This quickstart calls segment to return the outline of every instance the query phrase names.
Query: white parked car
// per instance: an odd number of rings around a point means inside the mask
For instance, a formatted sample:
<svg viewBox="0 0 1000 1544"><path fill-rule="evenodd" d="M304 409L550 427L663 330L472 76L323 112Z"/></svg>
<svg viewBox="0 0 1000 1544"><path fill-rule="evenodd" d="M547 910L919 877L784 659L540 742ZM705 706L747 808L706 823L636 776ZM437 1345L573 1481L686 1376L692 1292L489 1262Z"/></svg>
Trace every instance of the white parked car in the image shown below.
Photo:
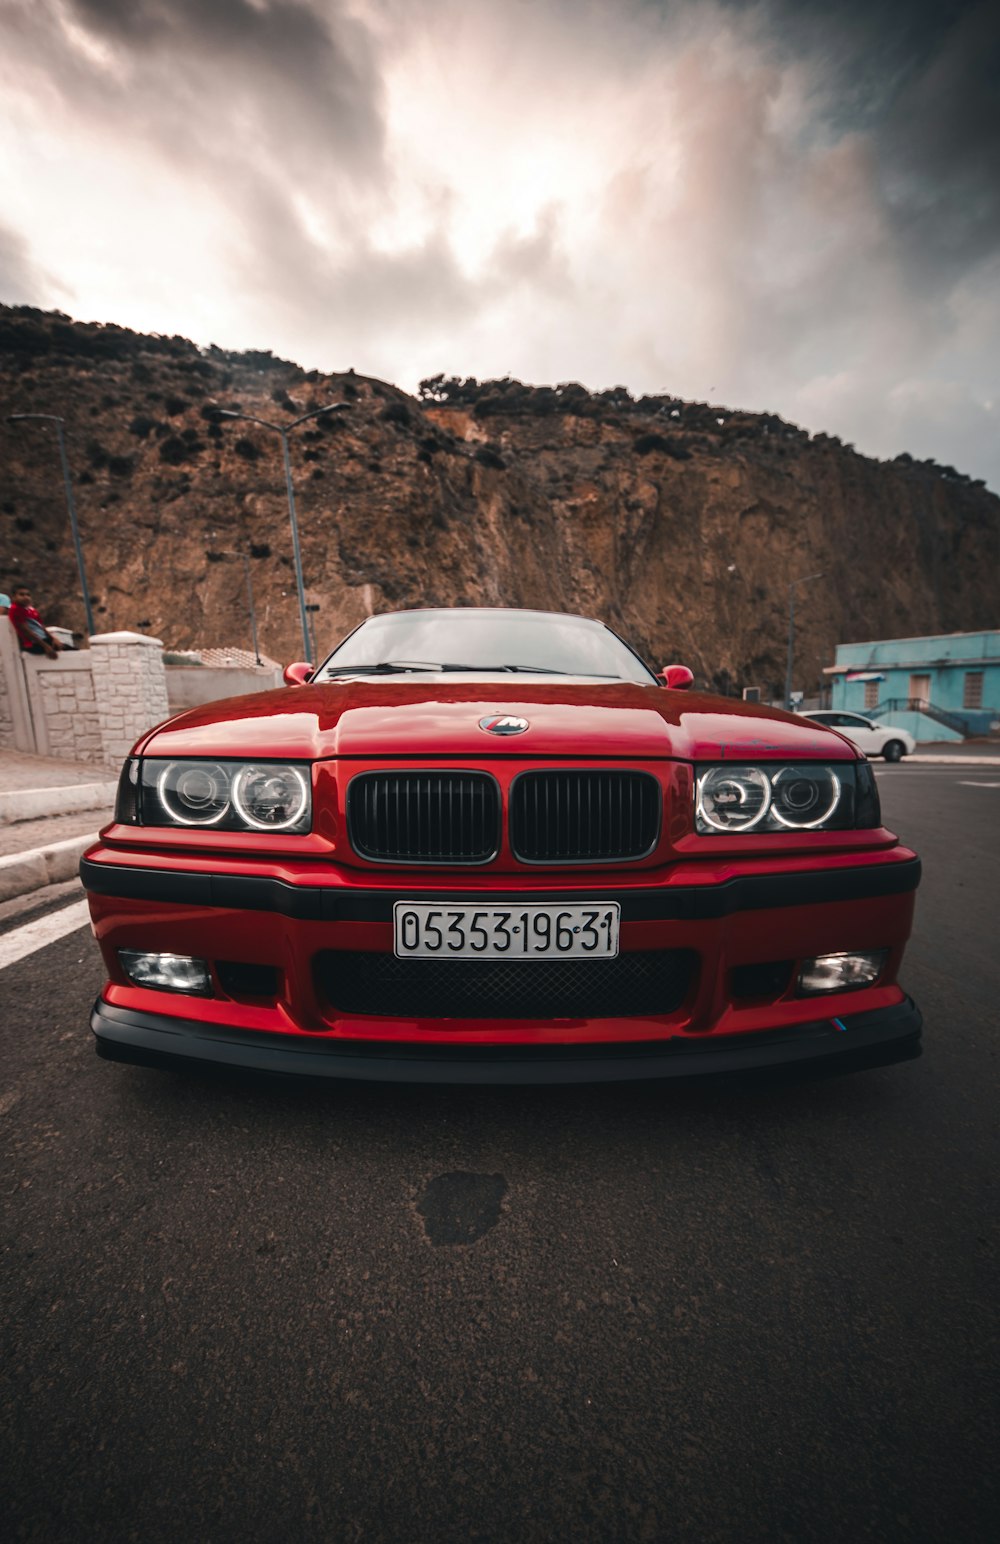
<svg viewBox="0 0 1000 1544"><path fill-rule="evenodd" d="M870 757L879 756L890 762L897 762L905 755L912 754L915 749L916 742L910 733L902 728L872 720L851 712L831 710L806 711L799 715L835 729L847 738Z"/></svg>

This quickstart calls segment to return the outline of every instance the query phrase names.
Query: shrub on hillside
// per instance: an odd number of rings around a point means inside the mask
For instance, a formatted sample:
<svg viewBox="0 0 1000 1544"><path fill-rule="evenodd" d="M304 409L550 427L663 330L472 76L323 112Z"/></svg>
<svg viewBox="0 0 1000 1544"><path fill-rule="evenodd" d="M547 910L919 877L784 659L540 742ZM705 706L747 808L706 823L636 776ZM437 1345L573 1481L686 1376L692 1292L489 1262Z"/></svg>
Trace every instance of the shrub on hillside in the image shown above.
<svg viewBox="0 0 1000 1544"><path fill-rule="evenodd" d="M203 447L197 440L193 443L176 435L170 435L160 443L158 454L161 460L169 465L178 466L193 458Z"/></svg>
<svg viewBox="0 0 1000 1544"><path fill-rule="evenodd" d="M649 433L637 437L633 444L633 448L637 454L643 456L653 452L657 452L667 455L676 460L690 459L691 453L689 449L675 441L670 440L663 436L655 433Z"/></svg>
<svg viewBox="0 0 1000 1544"><path fill-rule="evenodd" d="M159 425L157 420L144 414L137 414L130 422L128 426L129 432L136 437L145 440L153 430L157 429Z"/></svg>

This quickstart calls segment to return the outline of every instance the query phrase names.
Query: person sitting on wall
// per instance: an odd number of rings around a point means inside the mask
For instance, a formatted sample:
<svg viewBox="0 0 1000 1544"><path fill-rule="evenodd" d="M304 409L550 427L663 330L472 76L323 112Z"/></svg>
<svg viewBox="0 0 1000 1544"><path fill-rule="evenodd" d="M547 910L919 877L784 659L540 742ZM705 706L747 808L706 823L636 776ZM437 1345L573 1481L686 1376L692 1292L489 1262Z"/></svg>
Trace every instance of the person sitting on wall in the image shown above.
<svg viewBox="0 0 1000 1544"><path fill-rule="evenodd" d="M60 647L59 643L46 629L36 608L32 606L30 589L21 583L14 588L9 617L17 635L21 650L33 654L41 654L53 659L57 657Z"/></svg>

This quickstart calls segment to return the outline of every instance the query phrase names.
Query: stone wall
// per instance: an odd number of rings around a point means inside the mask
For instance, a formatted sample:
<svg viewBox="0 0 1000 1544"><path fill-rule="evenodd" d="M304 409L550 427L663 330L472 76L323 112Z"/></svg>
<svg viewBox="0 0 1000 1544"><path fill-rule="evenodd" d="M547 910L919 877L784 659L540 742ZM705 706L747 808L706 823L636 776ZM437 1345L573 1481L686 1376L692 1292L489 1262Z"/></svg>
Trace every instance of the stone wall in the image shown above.
<svg viewBox="0 0 1000 1544"><path fill-rule="evenodd" d="M38 754L102 764L105 759L90 656L88 652L66 652L53 661L41 656L26 656L23 661L28 683Z"/></svg>
<svg viewBox="0 0 1000 1544"><path fill-rule="evenodd" d="M126 632L91 637L89 650L61 653L55 660L21 654L10 628L0 631L0 750L5 747L117 768L137 739L170 714L160 640Z"/></svg>
<svg viewBox="0 0 1000 1544"><path fill-rule="evenodd" d="M126 632L95 635L90 639L94 686L104 759L112 764L122 761L134 742L154 725L170 715L160 640Z"/></svg>

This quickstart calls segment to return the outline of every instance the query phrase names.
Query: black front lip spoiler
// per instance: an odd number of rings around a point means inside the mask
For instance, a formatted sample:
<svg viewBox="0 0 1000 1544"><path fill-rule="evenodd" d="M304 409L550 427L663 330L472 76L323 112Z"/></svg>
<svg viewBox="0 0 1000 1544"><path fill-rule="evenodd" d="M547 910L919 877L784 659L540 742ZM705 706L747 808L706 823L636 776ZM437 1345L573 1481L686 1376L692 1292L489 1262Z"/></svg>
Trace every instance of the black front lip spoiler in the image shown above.
<svg viewBox="0 0 1000 1544"><path fill-rule="evenodd" d="M275 912L298 920L390 922L395 899L422 900L444 904L476 904L479 898L471 892L358 890L344 887L295 885L266 876L200 873L118 865L83 858L79 866L83 886L92 893L166 904ZM619 902L623 921L681 920L686 921L714 920L742 911L870 899L913 892L920 882L921 862L917 858L784 874L736 876L720 884L690 885L619 891L587 889L587 900ZM551 892L532 892L519 898L536 902L567 902L574 896L565 888ZM497 893L483 897L483 904L496 904Z"/></svg>
<svg viewBox="0 0 1000 1544"><path fill-rule="evenodd" d="M922 1016L910 998L893 1007L751 1034L665 1042L536 1047L514 1046L469 1047L303 1038L240 1030L125 1009L97 999L91 1018L98 1054L107 1059L155 1067L219 1068L315 1079L346 1079L433 1084L569 1084L705 1077L797 1070L811 1074L849 1072L916 1058L921 1054Z"/></svg>

